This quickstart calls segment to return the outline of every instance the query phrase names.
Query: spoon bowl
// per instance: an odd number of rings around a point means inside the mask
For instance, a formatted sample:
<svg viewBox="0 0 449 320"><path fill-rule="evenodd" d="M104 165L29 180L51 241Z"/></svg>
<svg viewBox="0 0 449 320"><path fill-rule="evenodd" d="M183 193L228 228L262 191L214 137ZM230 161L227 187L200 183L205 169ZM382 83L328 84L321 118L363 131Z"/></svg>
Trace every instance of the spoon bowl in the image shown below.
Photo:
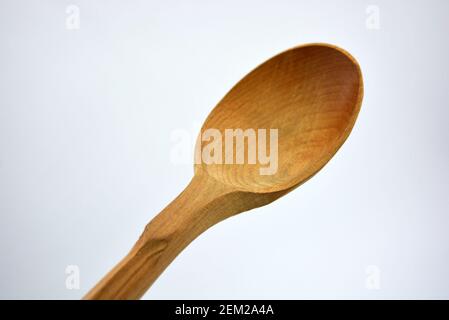
<svg viewBox="0 0 449 320"><path fill-rule="evenodd" d="M363 90L361 71L356 61L347 52L334 46L322 44L312 44L291 49L275 56L259 66L237 83L212 111L203 125L202 132L210 128L216 128L222 132L229 128L253 129L262 128L267 129L272 128L278 130L278 169L274 175L260 175L261 164L200 164L206 173L222 183L232 186L240 190L252 192L273 192L288 189L305 181L326 164L347 138L353 126L361 105Z"/></svg>
<svg viewBox="0 0 449 320"><path fill-rule="evenodd" d="M268 204L294 189L318 172L334 155L349 135L361 106L363 94L363 85L360 67L352 56L342 49L326 44L310 44L288 50L270 59L255 69L234 86L212 111L203 125L196 147L195 174L186 189L155 217L151 220L130 252L86 295L84 299L135 299L141 297L165 269L188 244L213 225L236 214ZM243 138L240 144L234 142L234 136L230 136L230 148L226 142L226 130L241 130ZM274 160L267 173L266 161L261 161L261 154ZM263 132L271 132L268 145L261 137ZM214 135L225 139L225 143L213 139ZM257 146L250 133L257 134ZM257 150L258 162L255 158L251 150ZM239 152L242 159L247 161L237 161ZM204 133L214 133L205 139ZM260 152L265 148L266 154Z"/></svg>

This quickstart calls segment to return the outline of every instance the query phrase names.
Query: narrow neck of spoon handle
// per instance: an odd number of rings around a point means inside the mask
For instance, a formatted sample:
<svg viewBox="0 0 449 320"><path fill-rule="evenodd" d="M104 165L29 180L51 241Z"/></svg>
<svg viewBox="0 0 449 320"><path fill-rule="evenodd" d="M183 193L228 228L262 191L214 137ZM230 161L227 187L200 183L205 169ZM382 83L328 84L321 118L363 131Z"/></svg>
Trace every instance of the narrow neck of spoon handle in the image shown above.
<svg viewBox="0 0 449 320"><path fill-rule="evenodd" d="M148 224L141 236L127 256L114 268L86 295L83 299L137 299L141 297L171 262L187 245L208 228L231 215L235 214L237 210L229 202L227 196L233 192L205 175L196 175L182 193Z"/></svg>

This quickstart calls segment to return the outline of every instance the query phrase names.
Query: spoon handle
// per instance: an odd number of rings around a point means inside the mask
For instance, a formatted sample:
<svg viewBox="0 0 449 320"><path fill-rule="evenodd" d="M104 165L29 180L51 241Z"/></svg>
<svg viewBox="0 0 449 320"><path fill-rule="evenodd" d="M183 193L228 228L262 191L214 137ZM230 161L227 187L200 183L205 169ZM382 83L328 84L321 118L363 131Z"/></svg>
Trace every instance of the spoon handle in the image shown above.
<svg viewBox="0 0 449 320"><path fill-rule="evenodd" d="M179 253L192 241L211 226L232 215L242 211L232 203L232 195L234 191L205 175L195 175L190 183L182 193L148 224L139 239L126 257L113 268L95 287L88 292L84 299L137 299L141 297Z"/></svg>

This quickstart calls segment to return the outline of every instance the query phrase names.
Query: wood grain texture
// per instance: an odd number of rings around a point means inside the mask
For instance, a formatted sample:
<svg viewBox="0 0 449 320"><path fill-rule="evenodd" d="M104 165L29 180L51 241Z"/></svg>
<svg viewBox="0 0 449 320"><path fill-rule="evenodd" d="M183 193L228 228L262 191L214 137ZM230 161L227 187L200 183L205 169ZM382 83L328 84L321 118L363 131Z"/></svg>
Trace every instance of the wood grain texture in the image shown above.
<svg viewBox="0 0 449 320"><path fill-rule="evenodd" d="M126 257L113 269L86 295L84 299L136 299L141 297L163 271L188 244L213 225L236 214L268 204L296 188L314 175L330 160L347 138L354 124L362 103L363 85L361 72L356 60L345 51L334 46L325 44L310 44L288 50L272 58L255 69L244 78L220 101L207 118L201 130L213 128L223 131L228 128L275 128L279 130L279 168L274 175L259 175L259 164L195 164L195 176L183 192L147 225L140 238Z"/></svg>

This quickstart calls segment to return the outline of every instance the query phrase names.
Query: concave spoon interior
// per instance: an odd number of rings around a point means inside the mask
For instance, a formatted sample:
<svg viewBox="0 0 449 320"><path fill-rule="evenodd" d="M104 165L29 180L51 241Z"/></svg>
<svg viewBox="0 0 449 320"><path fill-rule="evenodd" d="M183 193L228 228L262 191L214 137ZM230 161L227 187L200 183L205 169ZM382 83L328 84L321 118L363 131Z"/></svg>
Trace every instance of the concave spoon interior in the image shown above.
<svg viewBox="0 0 449 320"><path fill-rule="evenodd" d="M217 129L224 134L224 129L278 129L278 154L277 169L274 174L260 174L261 164L207 164L203 162L195 164L195 175L185 190L151 221L127 256L114 268L86 295L84 299L139 299L178 254L193 240L211 226L235 214L268 204L297 187L318 172L334 155L349 135L360 109L363 95L363 83L360 67L354 58L344 50L328 44L311 44L293 48L275 56L259 66L238 82L210 113L202 128L202 132L208 129ZM197 147L200 151L204 143L200 138Z"/></svg>

